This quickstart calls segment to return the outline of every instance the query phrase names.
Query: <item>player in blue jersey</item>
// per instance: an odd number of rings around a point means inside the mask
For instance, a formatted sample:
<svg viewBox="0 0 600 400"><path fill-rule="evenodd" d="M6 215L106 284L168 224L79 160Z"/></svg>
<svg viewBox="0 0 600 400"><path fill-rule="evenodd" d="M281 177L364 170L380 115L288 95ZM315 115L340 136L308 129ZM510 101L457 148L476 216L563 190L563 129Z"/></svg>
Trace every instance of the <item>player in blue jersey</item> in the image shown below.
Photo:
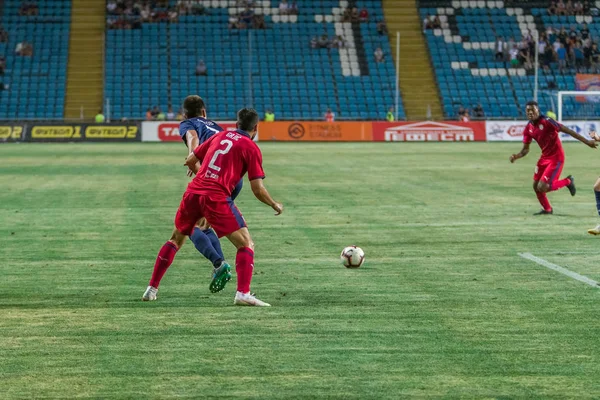
<svg viewBox="0 0 600 400"><path fill-rule="evenodd" d="M196 95L186 97L183 104L184 114L185 120L180 123L179 132L183 141L187 146L190 153L200 145L216 134L225 130L213 121L207 119L206 108L205 104L202 98ZM214 267L213 278L209 287L210 291L214 293L223 289L225 285L231 278L231 266L226 262L220 245L220 241L214 231L203 218L199 221L190 237L195 246L200 253L210 260ZM243 181L239 181L231 195L232 201L236 198L242 189Z"/></svg>

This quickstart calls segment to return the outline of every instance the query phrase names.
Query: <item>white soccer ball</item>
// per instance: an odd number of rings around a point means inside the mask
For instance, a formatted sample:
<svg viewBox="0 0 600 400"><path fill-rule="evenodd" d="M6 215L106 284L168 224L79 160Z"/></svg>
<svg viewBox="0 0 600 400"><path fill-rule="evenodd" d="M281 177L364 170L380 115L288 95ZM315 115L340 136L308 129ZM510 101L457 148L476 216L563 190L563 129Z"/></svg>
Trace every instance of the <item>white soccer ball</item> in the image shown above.
<svg viewBox="0 0 600 400"><path fill-rule="evenodd" d="M343 265L347 268L359 268L363 263L365 259L365 255L363 250L359 247L355 246L350 246L345 248L344 248L340 256L341 261Z"/></svg>

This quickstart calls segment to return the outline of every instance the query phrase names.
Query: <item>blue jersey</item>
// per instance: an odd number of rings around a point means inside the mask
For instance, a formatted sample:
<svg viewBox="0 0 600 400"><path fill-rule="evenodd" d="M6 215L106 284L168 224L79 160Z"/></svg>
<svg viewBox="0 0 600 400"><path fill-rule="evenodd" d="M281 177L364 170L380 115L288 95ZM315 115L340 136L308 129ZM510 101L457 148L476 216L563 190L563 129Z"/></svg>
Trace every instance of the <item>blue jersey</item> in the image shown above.
<svg viewBox="0 0 600 400"><path fill-rule="evenodd" d="M211 137L216 134L225 130L214 122L204 118L198 117L185 120L180 123L179 129L179 133L183 141L187 145L186 135L189 130L195 130L198 136L199 140L199 145L203 143Z"/></svg>

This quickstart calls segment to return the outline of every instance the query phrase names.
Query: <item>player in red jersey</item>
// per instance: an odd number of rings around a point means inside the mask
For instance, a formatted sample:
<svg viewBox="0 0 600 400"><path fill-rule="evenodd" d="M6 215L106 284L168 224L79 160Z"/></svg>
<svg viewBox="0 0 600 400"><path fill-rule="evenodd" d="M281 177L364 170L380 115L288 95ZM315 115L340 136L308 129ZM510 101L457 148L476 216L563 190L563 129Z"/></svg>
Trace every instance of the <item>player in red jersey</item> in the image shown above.
<svg viewBox="0 0 600 400"><path fill-rule="evenodd" d="M272 199L263 184L264 174L262 166L262 156L259 148L252 140L257 133L259 117L255 110L244 108L238 112L237 129L218 133L193 150L186 160L186 164L195 175L184 194L175 218L175 228L170 240L163 245L156 260L152 277L142 300L155 300L160 281L172 262L177 252L194 229L197 222L204 217L220 237L226 236L237 249L236 270L238 278L236 295L234 301L235 305L270 306L250 293L250 287L254 264L254 245L244 219L231 198L232 191L247 172L253 194L262 202L273 208L278 216L283 212L283 206Z"/></svg>
<svg viewBox="0 0 600 400"><path fill-rule="evenodd" d="M573 197L576 192L574 179L571 175L564 179L559 179L564 165L565 157L559 133L564 132L592 148L596 148L597 144L593 139L589 140L568 128L548 117L540 114L539 107L536 101L529 101L526 106L526 114L529 121L523 132L523 149L518 153L510 156L511 164L516 160L526 156L529 152L531 141L535 139L543 152L535 168L533 188L543 209L534 215L552 214L553 210L546 193L560 189L566 186Z"/></svg>

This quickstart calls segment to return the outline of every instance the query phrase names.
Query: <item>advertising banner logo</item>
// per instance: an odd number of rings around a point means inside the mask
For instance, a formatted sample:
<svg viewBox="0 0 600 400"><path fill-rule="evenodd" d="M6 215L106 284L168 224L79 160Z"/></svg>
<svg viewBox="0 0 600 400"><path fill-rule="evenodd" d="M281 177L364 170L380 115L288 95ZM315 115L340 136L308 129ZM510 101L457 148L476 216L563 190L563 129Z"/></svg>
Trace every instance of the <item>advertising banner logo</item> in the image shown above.
<svg viewBox="0 0 600 400"><path fill-rule="evenodd" d="M467 141L485 141L485 124L482 122L459 122L449 121L439 122L428 121L424 122L398 122L394 123L386 122L373 122L373 141L427 142L444 142Z"/></svg>
<svg viewBox="0 0 600 400"><path fill-rule="evenodd" d="M259 129L261 140L286 141L347 141L351 142L360 141L372 141L372 122L298 122L278 122L260 123Z"/></svg>

